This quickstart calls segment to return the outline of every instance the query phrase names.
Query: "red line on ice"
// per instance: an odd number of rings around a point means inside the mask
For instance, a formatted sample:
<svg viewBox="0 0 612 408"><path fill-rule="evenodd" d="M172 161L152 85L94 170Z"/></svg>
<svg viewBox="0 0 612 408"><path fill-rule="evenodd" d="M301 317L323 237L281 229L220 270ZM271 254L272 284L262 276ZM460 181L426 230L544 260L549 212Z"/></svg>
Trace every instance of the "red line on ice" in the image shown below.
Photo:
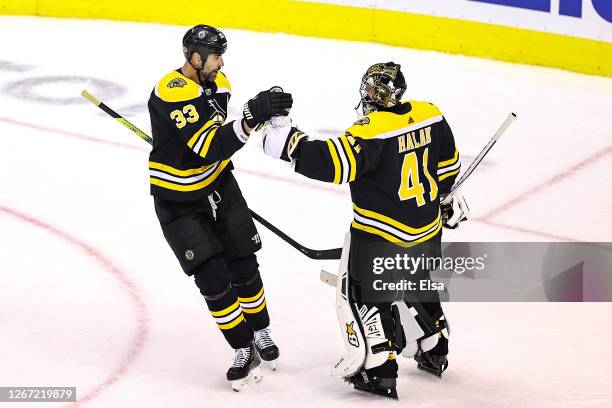
<svg viewBox="0 0 612 408"><path fill-rule="evenodd" d="M107 271L125 287L133 303L137 316L136 331L129 347L127 354L116 368L102 382L86 393L78 398L76 403L69 404L72 407L79 406L93 399L118 381L127 371L142 351L148 335L148 315L147 308L136 286L122 270L98 250L89 244L50 224L17 210L0 205L0 211L6 215L46 231L76 247L95 260Z"/></svg>
<svg viewBox="0 0 612 408"><path fill-rule="evenodd" d="M491 210L486 214L477 220L484 221L495 216L502 212L507 210L512 207L519 204L548 187L561 182L588 166L600 160L611 153L612 153L612 146L609 146L601 150L586 158L569 168L554 175L548 179L532 187L520 194Z"/></svg>
<svg viewBox="0 0 612 408"><path fill-rule="evenodd" d="M133 145L125 143L117 142L90 136L79 133L39 125L8 118L0 117L0 121L5 123L37 130L84 141L102 144L115 147L138 151L149 152L150 149L142 147L137 147ZM298 182L290 178L266 173L255 170L236 168L236 171L257 177L261 177L287 183L294 185L298 184L308 188L330 192L336 194L346 194L346 192L341 190L322 185L311 184L304 182Z"/></svg>

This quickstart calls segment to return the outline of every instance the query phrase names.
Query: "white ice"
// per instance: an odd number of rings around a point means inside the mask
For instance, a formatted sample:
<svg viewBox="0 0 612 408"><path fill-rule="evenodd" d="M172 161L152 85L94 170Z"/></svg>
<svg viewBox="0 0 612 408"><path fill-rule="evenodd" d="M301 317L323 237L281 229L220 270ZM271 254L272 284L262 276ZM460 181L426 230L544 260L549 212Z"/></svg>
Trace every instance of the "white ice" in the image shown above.
<svg viewBox="0 0 612 408"><path fill-rule="evenodd" d="M278 373L266 372L262 384L236 395L223 377L234 356L217 330L193 282L185 278L162 236L148 191L147 144L78 96L85 86L146 131L150 131L146 103L152 87L163 74L182 65L180 40L187 27L15 17L1 17L0 32L0 386L77 386L81 406L97 407L306 406L384 406L393 402L355 392L329 373L343 349L333 307L334 291L317 280L320 268L336 271L336 262L310 261L261 227L264 248L259 254L275 339L282 349ZM293 116L301 128L316 137L338 135L353 122L360 76L370 63L391 60L401 63L408 81L408 98L435 102L446 115L467 165L511 110L520 116L464 189L474 216L462 229L444 234L446 240L519 241L611 241L612 135L608 121L612 112L612 79L548 69L370 44L226 30L229 41L225 70L234 88L229 118L238 117L242 103L257 92L279 84L294 94ZM453 328L449 369L441 381L417 371L413 361L400 360L400 403L417 407L612 407L612 373L608 346L612 331L612 310L609 304L516 304L451 303L444 306ZM252 140L234 157L235 173L250 206L311 248L339 247L351 217L348 190L307 180L262 154L259 140ZM110 81L125 91L112 93L85 78ZM27 86L37 79L41 86Z"/></svg>

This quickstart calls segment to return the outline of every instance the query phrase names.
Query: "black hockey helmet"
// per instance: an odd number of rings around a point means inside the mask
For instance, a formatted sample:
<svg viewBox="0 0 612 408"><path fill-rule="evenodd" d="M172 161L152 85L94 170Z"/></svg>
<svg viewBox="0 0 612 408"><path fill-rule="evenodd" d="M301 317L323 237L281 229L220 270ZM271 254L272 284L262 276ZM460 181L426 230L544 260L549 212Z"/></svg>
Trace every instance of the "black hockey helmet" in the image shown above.
<svg viewBox="0 0 612 408"><path fill-rule="evenodd" d="M209 54L217 54L222 55L227 50L227 41L225 35L219 30L211 26L201 24L195 26L187 31L184 36L182 41L184 57L189 61L195 51L201 56L203 62L205 62Z"/></svg>
<svg viewBox="0 0 612 408"><path fill-rule="evenodd" d="M401 65L391 62L379 63L370 66L362 78L360 89L360 102L355 109L357 109L361 106L364 115L381 108L390 108L400 103L403 94L407 87L403 73L401 71Z"/></svg>

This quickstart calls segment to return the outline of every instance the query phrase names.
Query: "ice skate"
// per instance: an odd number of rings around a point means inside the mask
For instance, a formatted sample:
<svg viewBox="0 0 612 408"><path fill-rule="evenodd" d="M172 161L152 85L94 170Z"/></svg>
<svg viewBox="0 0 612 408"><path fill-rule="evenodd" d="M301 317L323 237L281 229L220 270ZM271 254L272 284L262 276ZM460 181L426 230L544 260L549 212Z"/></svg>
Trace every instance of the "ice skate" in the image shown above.
<svg viewBox="0 0 612 408"><path fill-rule="evenodd" d="M399 399L396 388L396 378L382 378L375 376L366 374L363 370L346 380L358 390L394 399Z"/></svg>
<svg viewBox="0 0 612 408"><path fill-rule="evenodd" d="M228 381L231 381L233 391L238 392L253 384L255 384L261 381L263 377L259 372L259 365L261 361L259 356L255 349L253 342L250 342L248 347L235 350L235 356L233 365L228 370L226 376Z"/></svg>
<svg viewBox="0 0 612 408"><path fill-rule="evenodd" d="M270 336L271 329L268 327L254 332L254 337L255 347L259 355L274 372L277 368L277 360L279 356L279 350L273 341Z"/></svg>
<svg viewBox="0 0 612 408"><path fill-rule="evenodd" d="M437 355L430 352L419 352L413 357L417 363L417 368L426 372L434 375L440 378L442 377L442 373L448 368L448 361L446 355Z"/></svg>

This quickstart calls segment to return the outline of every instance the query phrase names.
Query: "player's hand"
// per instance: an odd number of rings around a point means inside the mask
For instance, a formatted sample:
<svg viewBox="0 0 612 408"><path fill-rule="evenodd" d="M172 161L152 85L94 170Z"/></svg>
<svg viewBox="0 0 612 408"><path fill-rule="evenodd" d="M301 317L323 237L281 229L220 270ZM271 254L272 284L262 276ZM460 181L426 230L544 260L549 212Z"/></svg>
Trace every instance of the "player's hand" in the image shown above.
<svg viewBox="0 0 612 408"><path fill-rule="evenodd" d="M456 191L451 198L451 201L447 204L441 204L441 209L443 226L450 229L456 229L459 225L459 223L468 220L470 213L470 211L466 201L462 194L458 191ZM444 197L440 197L440 202L444 201Z"/></svg>
<svg viewBox="0 0 612 408"><path fill-rule="evenodd" d="M244 104L243 111L243 116L246 123L250 128L255 128L257 125L265 122L274 116L281 115L287 115L292 106L293 101L290 93L267 90L259 93L253 98L249 100Z"/></svg>
<svg viewBox="0 0 612 408"><path fill-rule="evenodd" d="M272 126L269 122L264 126L262 131L263 137L263 143L264 153L273 157L286 161L291 162L298 147L301 142L308 140L308 136L304 133L295 127L291 127L290 121L286 126L279 127L277 126Z"/></svg>

